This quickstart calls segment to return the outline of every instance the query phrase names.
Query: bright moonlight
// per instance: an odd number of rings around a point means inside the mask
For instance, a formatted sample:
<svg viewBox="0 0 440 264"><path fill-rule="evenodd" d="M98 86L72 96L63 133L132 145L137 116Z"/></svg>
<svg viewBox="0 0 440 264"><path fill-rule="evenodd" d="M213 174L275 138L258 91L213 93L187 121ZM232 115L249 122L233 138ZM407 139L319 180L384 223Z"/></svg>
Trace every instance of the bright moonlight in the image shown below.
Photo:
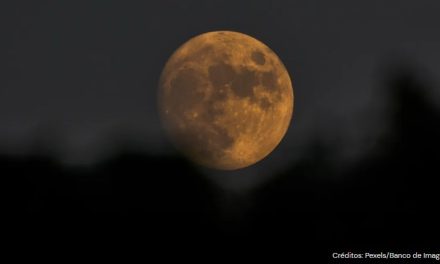
<svg viewBox="0 0 440 264"><path fill-rule="evenodd" d="M267 46L256 39L244 34L230 31L217 31L199 35L189 40L176 50L166 64L161 75L159 86L159 111L166 131L178 150L194 162L214 169L232 170L246 167L256 163L271 153L284 137L292 118L294 97L291 80L285 67L276 54Z"/></svg>

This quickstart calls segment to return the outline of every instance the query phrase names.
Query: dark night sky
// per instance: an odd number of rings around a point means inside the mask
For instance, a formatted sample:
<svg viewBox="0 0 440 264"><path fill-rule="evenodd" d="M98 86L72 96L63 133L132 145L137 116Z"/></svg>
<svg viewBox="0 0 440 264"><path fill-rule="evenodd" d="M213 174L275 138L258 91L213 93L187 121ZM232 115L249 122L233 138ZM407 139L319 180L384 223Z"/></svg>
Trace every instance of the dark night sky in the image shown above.
<svg viewBox="0 0 440 264"><path fill-rule="evenodd" d="M377 144L376 139L387 131L387 92L382 85L387 66L401 60L407 61L430 82L439 83L440 56L438 26L440 22L438 1L351 1L347 0L331 1L306 0L306 1L138 1L129 3L125 1L18 1L2 8L1 23L2 29L0 95L0 152L9 155L28 153L36 149L54 153L61 161L73 164L92 164L115 152L120 145L130 144L149 154L174 153L162 132L156 109L157 82L163 65L174 50L191 37L204 32L216 30L233 30L249 34L264 42L278 54L292 75L295 92L295 110L293 122L283 142L272 155L254 168L238 172L244 176L231 184L243 187L266 178L273 172L301 158L312 144L319 142L332 148L334 160L344 163L356 160ZM440 95L439 91L427 91L436 103Z"/></svg>

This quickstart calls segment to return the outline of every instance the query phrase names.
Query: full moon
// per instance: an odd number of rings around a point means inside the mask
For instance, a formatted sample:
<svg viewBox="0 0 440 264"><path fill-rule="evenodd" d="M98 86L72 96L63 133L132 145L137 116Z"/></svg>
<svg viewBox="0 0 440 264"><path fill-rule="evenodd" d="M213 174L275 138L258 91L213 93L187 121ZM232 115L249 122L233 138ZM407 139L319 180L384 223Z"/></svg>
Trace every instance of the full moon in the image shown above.
<svg viewBox="0 0 440 264"><path fill-rule="evenodd" d="M233 170L243 168L256 163L271 153L277 146L285 135L293 115L294 96L291 80L285 67L276 54L267 46L258 40L245 34L229 31L216 31L202 34L190 39L176 50L168 60L160 76L158 98L159 112L165 129L175 147L191 160L206 167L224 170Z"/></svg>

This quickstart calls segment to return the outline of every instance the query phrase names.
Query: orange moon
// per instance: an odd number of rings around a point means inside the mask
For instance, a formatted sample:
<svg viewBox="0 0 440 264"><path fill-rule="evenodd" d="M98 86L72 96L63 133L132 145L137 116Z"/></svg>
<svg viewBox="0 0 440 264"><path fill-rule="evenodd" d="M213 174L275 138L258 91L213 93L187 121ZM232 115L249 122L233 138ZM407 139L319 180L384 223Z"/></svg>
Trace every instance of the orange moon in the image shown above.
<svg viewBox="0 0 440 264"><path fill-rule="evenodd" d="M258 40L242 33L227 31L216 31L202 34L190 39L176 50L168 60L160 76L158 99L159 111L164 128L177 149L194 162L207 167L224 170L233 170L243 168L256 163L271 153L281 141L287 130L293 114L294 98L292 83L286 68L276 54L267 46Z"/></svg>

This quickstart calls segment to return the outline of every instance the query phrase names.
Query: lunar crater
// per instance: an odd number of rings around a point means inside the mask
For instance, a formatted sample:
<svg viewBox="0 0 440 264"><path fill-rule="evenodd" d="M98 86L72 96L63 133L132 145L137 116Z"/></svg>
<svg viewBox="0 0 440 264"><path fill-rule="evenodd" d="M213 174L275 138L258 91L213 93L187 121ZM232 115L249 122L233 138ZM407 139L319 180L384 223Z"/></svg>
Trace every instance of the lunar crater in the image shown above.
<svg viewBox="0 0 440 264"><path fill-rule="evenodd" d="M269 110L267 109L271 108L272 104L271 103L267 98L264 97L260 99L259 103L261 108L265 110Z"/></svg>
<svg viewBox="0 0 440 264"><path fill-rule="evenodd" d="M256 64L260 65L264 65L265 63L265 59L264 54L258 51L253 51L255 52L252 52L251 58Z"/></svg>

